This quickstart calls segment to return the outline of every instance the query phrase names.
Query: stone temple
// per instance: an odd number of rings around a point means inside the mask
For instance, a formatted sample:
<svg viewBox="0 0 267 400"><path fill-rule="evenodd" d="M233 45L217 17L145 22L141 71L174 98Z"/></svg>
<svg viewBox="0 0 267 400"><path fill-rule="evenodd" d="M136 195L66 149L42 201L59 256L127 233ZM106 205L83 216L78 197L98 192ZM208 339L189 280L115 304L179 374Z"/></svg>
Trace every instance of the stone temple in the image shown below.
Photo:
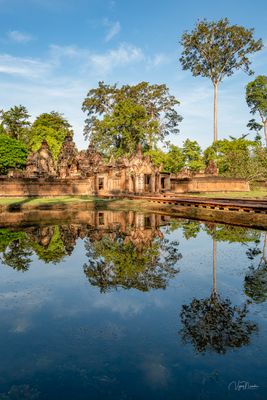
<svg viewBox="0 0 267 400"><path fill-rule="evenodd" d="M156 195L170 193L187 193L213 191L249 191L249 185L244 179L233 179L218 177L218 171L215 163L210 163L204 171L194 175L185 168L177 175L164 172L161 167L155 166L150 157L142 153L141 145L129 158L125 157L115 160L112 156L107 163L99 152L95 150L94 146L90 144L87 150L78 151L76 146L71 137L67 136L64 141L56 164L53 159L52 154L46 141L43 142L39 150L31 154L28 158L25 171L19 172L11 170L8 177L0 177L0 189L3 196L49 196L72 195L147 195Z"/></svg>

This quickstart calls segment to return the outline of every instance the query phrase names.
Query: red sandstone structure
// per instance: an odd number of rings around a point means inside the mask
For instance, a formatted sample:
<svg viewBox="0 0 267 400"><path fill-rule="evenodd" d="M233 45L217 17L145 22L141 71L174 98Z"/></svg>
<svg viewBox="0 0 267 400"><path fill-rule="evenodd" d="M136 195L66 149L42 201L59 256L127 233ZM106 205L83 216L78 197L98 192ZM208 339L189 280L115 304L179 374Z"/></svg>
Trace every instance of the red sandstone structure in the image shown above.
<svg viewBox="0 0 267 400"><path fill-rule="evenodd" d="M177 175L164 172L161 167L155 166L150 157L143 154L141 147L138 147L137 152L128 158L121 158L115 161L113 157L106 163L101 155L90 144L87 150L79 151L69 135L63 143L56 166L47 142L43 142L41 147L38 151L31 154L28 158L25 171L19 172L11 171L8 177L0 177L0 196L50 196L73 195L143 195L167 193L186 193L216 191L249 191L249 183L243 179L230 179L217 176L219 171L213 162L208 165L205 171L194 175L185 168Z"/></svg>

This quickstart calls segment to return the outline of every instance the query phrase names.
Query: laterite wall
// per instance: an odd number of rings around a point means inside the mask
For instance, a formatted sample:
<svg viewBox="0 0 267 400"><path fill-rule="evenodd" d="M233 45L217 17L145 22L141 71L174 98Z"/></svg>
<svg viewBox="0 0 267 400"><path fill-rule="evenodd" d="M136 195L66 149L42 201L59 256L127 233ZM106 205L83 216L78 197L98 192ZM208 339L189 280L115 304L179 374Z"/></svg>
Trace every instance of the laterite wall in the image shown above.
<svg viewBox="0 0 267 400"><path fill-rule="evenodd" d="M93 186L93 178L85 179L44 179L22 178L0 177L0 197L21 197L36 196L40 197L72 195L89 195L93 194L92 188Z"/></svg>

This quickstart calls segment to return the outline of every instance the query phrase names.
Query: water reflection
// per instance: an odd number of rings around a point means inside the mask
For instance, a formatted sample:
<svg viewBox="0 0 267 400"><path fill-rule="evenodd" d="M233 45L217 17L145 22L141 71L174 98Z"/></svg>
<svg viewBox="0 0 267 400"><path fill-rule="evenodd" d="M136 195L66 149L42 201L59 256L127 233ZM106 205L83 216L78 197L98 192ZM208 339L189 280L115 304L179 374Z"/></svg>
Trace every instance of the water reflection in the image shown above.
<svg viewBox="0 0 267 400"><path fill-rule="evenodd" d="M257 303L261 303L266 301L267 297L267 233L265 233L264 238L263 251L259 247L260 242L259 240L256 242L254 247L250 247L247 252L247 257L251 260L251 264L249 268L249 271L245 277L244 287L246 295L253 301ZM257 256L261 256L259 261L257 261Z"/></svg>
<svg viewBox="0 0 267 400"><path fill-rule="evenodd" d="M0 229L1 288L0 347L0 399L30 398L51 399L144 398L148 399L197 398L229 399L228 384L236 379L247 379L263 388L261 394L267 391L265 383L267 319L266 315L267 281L267 233L252 229L173 218L165 215L137 212L101 211L87 211L71 221L62 220L60 224L40 218L40 224L15 225ZM245 398L253 399L250 392Z"/></svg>
<svg viewBox="0 0 267 400"><path fill-rule="evenodd" d="M170 218L165 216L132 212L113 212L105 211L97 212L93 211L88 214L88 223L50 226L29 227L20 232L7 229L0 229L0 240L1 260L3 264L19 271L27 271L32 260L31 255L36 254L38 258L46 263L59 263L72 254L75 248L77 239L84 239L86 254L88 262L83 265L84 272L91 284L98 287L103 292L120 287L127 289L133 288L143 291L147 291L152 288L165 288L169 280L179 272L177 263L182 256L179 250L179 245L177 241L167 239L159 228L166 224Z"/></svg>
<svg viewBox="0 0 267 400"><path fill-rule="evenodd" d="M211 294L208 298L201 299L193 298L190 304L186 304L182 305L182 310L180 314L182 325L181 335L185 343L191 343L197 352L203 353L206 351L213 351L223 354L229 349L239 347L250 344L250 337L253 332L257 331L257 325L250 321L246 320L248 312L248 304L246 303L240 306L232 305L230 298L224 298L217 292L217 241L213 238L213 282ZM216 227L214 227L214 232L213 237L216 237Z"/></svg>

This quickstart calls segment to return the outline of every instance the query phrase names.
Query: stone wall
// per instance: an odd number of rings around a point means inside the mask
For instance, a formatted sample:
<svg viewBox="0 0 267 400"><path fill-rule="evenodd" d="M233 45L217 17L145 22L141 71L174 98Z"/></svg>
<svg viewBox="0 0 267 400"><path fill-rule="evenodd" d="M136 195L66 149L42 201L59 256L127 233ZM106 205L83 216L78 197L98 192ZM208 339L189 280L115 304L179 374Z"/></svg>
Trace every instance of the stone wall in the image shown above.
<svg viewBox="0 0 267 400"><path fill-rule="evenodd" d="M37 178L22 178L0 177L0 197L51 197L69 195L90 195L94 194L93 189L93 178L79 179L57 179L49 178L51 179Z"/></svg>
<svg viewBox="0 0 267 400"><path fill-rule="evenodd" d="M127 192L125 170L117 175L111 176L107 173L100 173L94 176L82 179L68 178L64 179L56 178L26 178L0 177L0 197L50 197L69 195L114 195ZM197 178L176 179L172 179L170 191L176 193L208 192L223 191L250 191L249 183L242 179L231 179L220 177L195 177ZM103 179L104 185L103 189L99 191L99 179Z"/></svg>
<svg viewBox="0 0 267 400"><path fill-rule="evenodd" d="M173 192L177 193L210 192L217 192L244 191L250 191L250 187L248 182L243 179L234 178L216 177L194 177L196 178L178 179L171 180L171 187Z"/></svg>

